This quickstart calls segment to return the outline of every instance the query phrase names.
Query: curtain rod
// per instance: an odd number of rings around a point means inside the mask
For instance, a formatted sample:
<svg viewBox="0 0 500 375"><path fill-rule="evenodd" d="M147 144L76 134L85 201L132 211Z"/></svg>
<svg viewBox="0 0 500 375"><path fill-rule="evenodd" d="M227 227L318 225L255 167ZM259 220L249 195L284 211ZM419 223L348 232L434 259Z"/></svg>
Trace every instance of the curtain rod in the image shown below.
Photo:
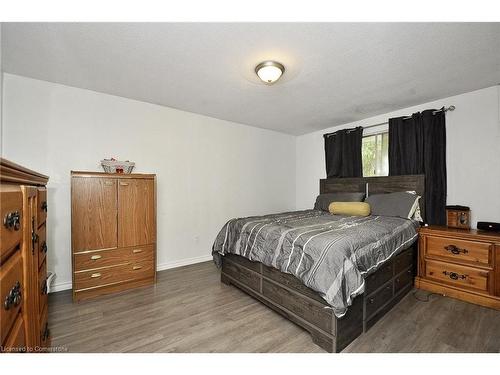
<svg viewBox="0 0 500 375"><path fill-rule="evenodd" d="M449 111L453 111L457 108L453 105L449 105L451 106L439 110L433 111L433 114L443 111L445 112ZM363 129L366 129L374 127L383 125L388 124L388 121L384 121L386 122L383 122L367 126L363 126ZM403 118L404 120L412 118L410 117L412 116L407 116Z"/></svg>

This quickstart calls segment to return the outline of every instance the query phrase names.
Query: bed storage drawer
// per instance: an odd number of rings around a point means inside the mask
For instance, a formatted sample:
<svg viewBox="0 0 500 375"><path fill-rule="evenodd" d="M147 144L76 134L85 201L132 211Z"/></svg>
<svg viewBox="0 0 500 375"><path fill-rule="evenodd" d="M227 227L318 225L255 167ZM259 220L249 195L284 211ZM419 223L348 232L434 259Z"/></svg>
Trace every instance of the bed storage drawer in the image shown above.
<svg viewBox="0 0 500 375"><path fill-rule="evenodd" d="M260 263L256 262L254 262L248 259L241 256L231 254L227 254L223 257L227 259L228 259L234 263L238 264L244 267L254 271L260 273L261 269L260 268Z"/></svg>
<svg viewBox="0 0 500 375"><path fill-rule="evenodd" d="M428 237L426 243L426 253L428 257L438 258L468 265L488 266L492 265L492 255L494 246L489 243L465 240L461 240L452 238L440 237Z"/></svg>
<svg viewBox="0 0 500 375"><path fill-rule="evenodd" d="M487 292L492 271L448 263L431 260L427 260L425 268L427 278L436 280L451 285L473 289L480 291Z"/></svg>
<svg viewBox="0 0 500 375"><path fill-rule="evenodd" d="M369 295L391 279L393 276L393 270L394 266L392 262L387 263L389 264L384 264L378 271L370 275L366 279L366 283L365 294Z"/></svg>
<svg viewBox="0 0 500 375"><path fill-rule="evenodd" d="M406 249L395 257L394 262L394 274L396 275L400 273L411 266L416 262L416 258L415 254L410 250L412 249Z"/></svg>
<svg viewBox="0 0 500 375"><path fill-rule="evenodd" d="M268 278L288 287L296 291L320 302L326 304L325 300L316 293L311 289L307 287L298 279L294 276L290 274L286 274L274 268L262 265L262 275Z"/></svg>
<svg viewBox="0 0 500 375"><path fill-rule="evenodd" d="M312 323L327 332L332 332L332 325L333 315L330 309L325 309L326 304L322 304L313 300L309 301L303 300L299 302L295 293L284 288L264 278L262 288L262 294L266 297L277 303L286 309L294 313L300 317Z"/></svg>
<svg viewBox="0 0 500 375"><path fill-rule="evenodd" d="M390 301L393 295L393 283L394 282L390 281L383 286L376 292L372 294L366 298L366 318L368 319L374 314L383 306L389 301Z"/></svg>
<svg viewBox="0 0 500 375"><path fill-rule="evenodd" d="M86 271L75 272L74 277L75 286L74 287L74 291L76 292L87 289L100 287L136 280L154 277L154 265L152 260L140 262L131 262L133 263L118 266Z"/></svg>
<svg viewBox="0 0 500 375"><path fill-rule="evenodd" d="M246 286L256 291L260 292L260 284L261 276L257 273L253 271L248 269L240 264L239 264L234 261L234 257L229 257L225 256L223 259L224 266L223 267L223 272L229 276L237 280L241 280Z"/></svg>
<svg viewBox="0 0 500 375"><path fill-rule="evenodd" d="M408 287L411 287L413 283L413 279L414 275L413 270L410 268L401 273L395 277L394 282L394 294L398 293L402 290Z"/></svg>
<svg viewBox="0 0 500 375"><path fill-rule="evenodd" d="M154 258L154 245L149 245L147 246L139 246L123 248L80 252L74 254L74 267L75 271L81 271L95 269L123 264L127 264L133 262L152 261Z"/></svg>

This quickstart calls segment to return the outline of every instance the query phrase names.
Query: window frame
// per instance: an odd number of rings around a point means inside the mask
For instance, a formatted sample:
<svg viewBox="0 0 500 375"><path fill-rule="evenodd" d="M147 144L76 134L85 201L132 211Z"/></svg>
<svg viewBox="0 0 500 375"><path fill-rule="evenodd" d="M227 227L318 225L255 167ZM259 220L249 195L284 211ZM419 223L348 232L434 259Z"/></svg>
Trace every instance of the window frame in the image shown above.
<svg viewBox="0 0 500 375"><path fill-rule="evenodd" d="M363 133L362 138L375 136L377 135L388 134L389 129L388 128L388 124L382 124L377 126L371 127L367 129L363 129ZM379 175L375 176L369 176L372 177L382 177L386 175L383 175L377 176ZM368 176L364 176L363 174L363 177L370 177Z"/></svg>

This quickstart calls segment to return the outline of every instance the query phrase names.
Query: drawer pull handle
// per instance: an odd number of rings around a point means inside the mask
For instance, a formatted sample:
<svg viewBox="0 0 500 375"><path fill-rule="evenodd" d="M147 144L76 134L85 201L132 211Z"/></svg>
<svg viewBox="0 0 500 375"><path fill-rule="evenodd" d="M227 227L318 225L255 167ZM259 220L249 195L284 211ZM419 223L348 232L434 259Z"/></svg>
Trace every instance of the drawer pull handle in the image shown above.
<svg viewBox="0 0 500 375"><path fill-rule="evenodd" d="M19 281L17 281L13 287L11 289L7 295L4 301L4 308L5 310L9 310L11 306L13 306L17 307L21 302L22 298L21 289L21 285Z"/></svg>
<svg viewBox="0 0 500 375"><path fill-rule="evenodd" d="M370 304L373 304L374 303L374 299L372 298L370 298L369 301Z"/></svg>
<svg viewBox="0 0 500 375"><path fill-rule="evenodd" d="M94 278L96 278L101 277L101 273L94 273L89 277Z"/></svg>
<svg viewBox="0 0 500 375"><path fill-rule="evenodd" d="M110 181L105 181L105 185L109 186L113 186L114 184L114 182Z"/></svg>
<svg viewBox="0 0 500 375"><path fill-rule="evenodd" d="M45 201L41 203L41 210L45 212L47 212L48 208L48 205L46 201Z"/></svg>
<svg viewBox="0 0 500 375"><path fill-rule="evenodd" d="M97 260L103 257L100 255L93 255L92 257L91 255L91 260Z"/></svg>
<svg viewBox="0 0 500 375"><path fill-rule="evenodd" d="M455 280L461 279L462 280L466 279L469 276L464 274L460 275L454 272L443 271L443 273L445 276L449 276L450 279Z"/></svg>
<svg viewBox="0 0 500 375"><path fill-rule="evenodd" d="M17 231L20 229L20 215L19 211L15 211L7 214L4 218L4 225L7 229Z"/></svg>
<svg viewBox="0 0 500 375"><path fill-rule="evenodd" d="M40 252L45 253L47 253L48 249L48 247L45 241L44 241L42 245L41 244Z"/></svg>
<svg viewBox="0 0 500 375"><path fill-rule="evenodd" d="M133 266L133 270L138 270L142 268L142 266Z"/></svg>
<svg viewBox="0 0 500 375"><path fill-rule="evenodd" d="M446 251L448 251L452 253L452 254L459 255L460 253L467 254L468 252L468 250L467 249L463 249L459 248L454 245L449 245L444 247Z"/></svg>
<svg viewBox="0 0 500 375"><path fill-rule="evenodd" d="M142 249L135 249L134 248L133 253L141 253L142 251Z"/></svg>
<svg viewBox="0 0 500 375"><path fill-rule="evenodd" d="M128 186L129 184L130 183L120 182L120 186Z"/></svg>

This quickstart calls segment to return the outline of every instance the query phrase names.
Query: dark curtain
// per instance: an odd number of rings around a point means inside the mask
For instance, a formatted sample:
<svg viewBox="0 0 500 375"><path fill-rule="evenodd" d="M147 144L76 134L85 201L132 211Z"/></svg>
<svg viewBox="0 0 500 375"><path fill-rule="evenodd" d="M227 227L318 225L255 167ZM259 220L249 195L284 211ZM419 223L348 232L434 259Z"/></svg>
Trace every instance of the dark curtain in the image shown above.
<svg viewBox="0 0 500 375"><path fill-rule="evenodd" d="M424 221L429 224L446 225L446 216L445 212L447 188L446 155L446 138L445 115L444 107L441 111L429 110L413 114L410 119L401 117L389 119L389 175L425 174L425 203L426 207Z"/></svg>
<svg viewBox="0 0 500 375"><path fill-rule="evenodd" d="M334 177L362 177L362 139L363 127L358 127L351 129L345 129L324 135L325 145L325 152L326 170L327 178Z"/></svg>

